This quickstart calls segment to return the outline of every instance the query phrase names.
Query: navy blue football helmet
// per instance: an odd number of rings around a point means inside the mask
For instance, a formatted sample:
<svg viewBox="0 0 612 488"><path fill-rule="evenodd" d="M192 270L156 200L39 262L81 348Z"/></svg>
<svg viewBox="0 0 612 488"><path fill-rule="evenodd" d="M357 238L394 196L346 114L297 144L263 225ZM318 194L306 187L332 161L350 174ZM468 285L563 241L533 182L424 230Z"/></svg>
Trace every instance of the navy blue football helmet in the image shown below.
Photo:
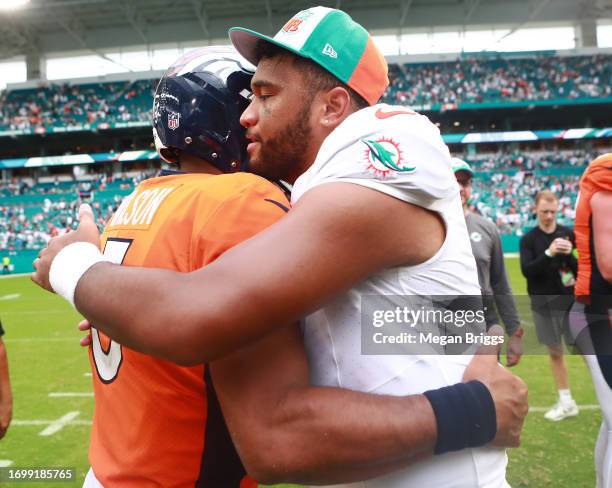
<svg viewBox="0 0 612 488"><path fill-rule="evenodd" d="M168 69L159 82L155 95L153 109L153 134L157 150L163 160L169 163L180 163L181 154L189 154L208 161L224 172L246 171L248 162L246 147L245 129L239 123L240 116L250 102L251 94L250 82L255 69L232 48L216 46L197 49L182 56Z"/></svg>

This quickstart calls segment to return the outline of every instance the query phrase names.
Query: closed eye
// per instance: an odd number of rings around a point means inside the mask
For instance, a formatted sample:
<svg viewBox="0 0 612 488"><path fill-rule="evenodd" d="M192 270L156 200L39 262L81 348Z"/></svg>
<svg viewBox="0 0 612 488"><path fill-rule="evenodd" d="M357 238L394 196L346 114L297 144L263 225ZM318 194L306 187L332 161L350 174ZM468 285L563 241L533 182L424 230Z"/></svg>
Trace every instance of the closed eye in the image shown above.
<svg viewBox="0 0 612 488"><path fill-rule="evenodd" d="M263 80L259 80L252 82L252 89L254 97L259 100L264 101L275 94L278 90L277 86L267 81Z"/></svg>

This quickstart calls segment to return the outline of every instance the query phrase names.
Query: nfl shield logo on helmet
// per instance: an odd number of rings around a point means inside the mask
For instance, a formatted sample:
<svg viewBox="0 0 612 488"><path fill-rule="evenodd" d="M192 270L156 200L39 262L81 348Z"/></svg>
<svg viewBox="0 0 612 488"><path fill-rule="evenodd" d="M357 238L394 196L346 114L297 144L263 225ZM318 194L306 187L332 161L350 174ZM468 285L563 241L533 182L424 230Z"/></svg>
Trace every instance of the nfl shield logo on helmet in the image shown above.
<svg viewBox="0 0 612 488"><path fill-rule="evenodd" d="M169 113L168 116L168 128L172 130L176 130L179 126L180 122L180 113Z"/></svg>

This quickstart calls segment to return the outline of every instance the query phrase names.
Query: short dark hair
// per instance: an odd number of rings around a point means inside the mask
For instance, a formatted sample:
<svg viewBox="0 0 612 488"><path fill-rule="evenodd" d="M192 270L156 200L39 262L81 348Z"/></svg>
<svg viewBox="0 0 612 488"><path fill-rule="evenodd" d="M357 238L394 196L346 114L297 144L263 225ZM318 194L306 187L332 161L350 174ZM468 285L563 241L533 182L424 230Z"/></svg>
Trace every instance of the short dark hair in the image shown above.
<svg viewBox="0 0 612 488"><path fill-rule="evenodd" d="M287 56L293 61L293 65L299 67L303 72L306 86L310 88L314 94L320 91L328 91L336 87L341 87L347 90L350 96L352 105L355 110L360 110L371 105L359 94L332 74L313 61L293 53L292 52L268 42L260 40L256 46L256 57L259 61L263 58L273 58L279 56Z"/></svg>

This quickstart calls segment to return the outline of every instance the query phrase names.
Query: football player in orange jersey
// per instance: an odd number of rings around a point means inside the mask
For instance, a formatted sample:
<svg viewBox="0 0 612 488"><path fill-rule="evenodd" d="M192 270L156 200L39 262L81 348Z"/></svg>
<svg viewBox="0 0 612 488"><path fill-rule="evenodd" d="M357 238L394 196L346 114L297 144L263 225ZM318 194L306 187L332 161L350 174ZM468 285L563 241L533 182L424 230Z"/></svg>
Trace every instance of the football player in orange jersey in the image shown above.
<svg viewBox="0 0 612 488"><path fill-rule="evenodd" d="M612 218L612 152L596 158L588 167L581 178L579 195L576 208L575 232L578 255L578 275L575 289L576 301L570 313L570 326L576 338L576 344L584 356L590 370L603 415L602 423L595 449L595 459L597 478L597 488L612 487Z"/></svg>
<svg viewBox="0 0 612 488"><path fill-rule="evenodd" d="M207 264L229 248L261 230L281 217L288 203L282 191L262 178L246 173L224 174L243 169L246 161L244 131L236 121L247 103L252 72L232 49L214 48L193 51L178 59L161 79L156 92L153 113L154 139L161 158L178 165L181 171L162 171L159 176L142 182L124 201L109 221L101 238L101 248L112 261L128 266L140 265L188 272ZM253 487L257 484L248 476L232 444L220 410L209 368L203 365L185 367L134 351L115 342L94 327L89 338L95 398L95 407L89 454L91 468L83 486L128 487L154 486L173 487Z"/></svg>
<svg viewBox="0 0 612 488"><path fill-rule="evenodd" d="M260 341L210 365L182 366L126 348L93 327L88 340L94 385L95 406L89 458L91 465L84 487L145 486L223 488L256 486L254 479L265 481L331 482L359 480L406 466L431 450L430 441L413 433L421 418L418 406L422 399L367 395L346 390L310 387L304 349L296 327L286 327ZM244 131L240 129L238 117L247 102L250 73L241 65L243 61L231 50L209 48L192 52L179 59L160 80L154 103L154 137L158 151L165 161L179 165L180 171L166 171L140 184L110 219L101 238L101 248L112 261L123 265L154 267L189 272L213 261L223 252L284 216L288 202L279 188L257 176L245 173L226 174L246 167ZM236 438L247 469L243 466L229 435L225 420ZM168 324L169 331L180 324ZM80 328L90 328L85 321Z"/></svg>
<svg viewBox="0 0 612 488"><path fill-rule="evenodd" d="M55 290L74 303L83 314L120 343L188 365L218 359L250 343L249 348L223 358L222 364L235 358L233 380L226 391L217 384L226 417L238 449L247 465L258 466L281 474L301 465L304 477L338 479L357 479L407 464L418 457L485 445L495 436L496 445L517 446L526 409L526 388L516 377L495 366L496 358L476 357L467 368L462 383L407 397L386 396L378 408L368 409L381 399L329 388L293 388L270 403L268 392L257 386L262 403L246 401L237 409L225 408L225 399L242 396L251 383L237 374L252 374L251 365L261 362L236 359L256 347L267 334L292 331L285 325L311 312L371 274L389 268L415 266L429 261L441 248L445 238L444 226L437 214L419 205L372 190L365 185L330 182L306 193L288 215L262 233L230 249L211 264L190 274L106 264L96 247L99 238L88 213L83 213L78 231L51 242L35 263L34 281L49 290ZM366 101L336 75L331 75L315 63L285 54L262 57L253 85L256 95L242 119L249 128L251 161L267 176L280 176L291 182L312 165L326 137L359 114L364 105L374 105L386 85L386 65L369 40L364 38L365 64L357 71L359 82L367 82ZM302 424L286 431L271 429L241 429L237 417L255 416L262 409L278 410L272 415L281 426L295 420ZM363 109L380 121L415 113L370 107ZM332 16L340 20L336 34L348 30L368 34L338 10ZM313 428L330 415L337 416L325 435ZM275 377L290 368L274 366L268 371ZM351 428L356 430L353 445L345 444ZM399 409L404 415L391 415L383 406ZM269 350L269 357L284 352L285 346ZM337 60L334 49L326 46L325 55ZM323 401L333 395L345 398L338 403ZM440 175L445 182L452 177L449 169ZM376 149L379 159L393 156ZM470 380L482 380L476 391ZM297 395L302 401L286 403ZM282 441L293 435L295 443ZM418 192L418 188L408 185L404 188ZM394 167L392 158L384 168ZM375 161L374 171L382 165Z"/></svg>

